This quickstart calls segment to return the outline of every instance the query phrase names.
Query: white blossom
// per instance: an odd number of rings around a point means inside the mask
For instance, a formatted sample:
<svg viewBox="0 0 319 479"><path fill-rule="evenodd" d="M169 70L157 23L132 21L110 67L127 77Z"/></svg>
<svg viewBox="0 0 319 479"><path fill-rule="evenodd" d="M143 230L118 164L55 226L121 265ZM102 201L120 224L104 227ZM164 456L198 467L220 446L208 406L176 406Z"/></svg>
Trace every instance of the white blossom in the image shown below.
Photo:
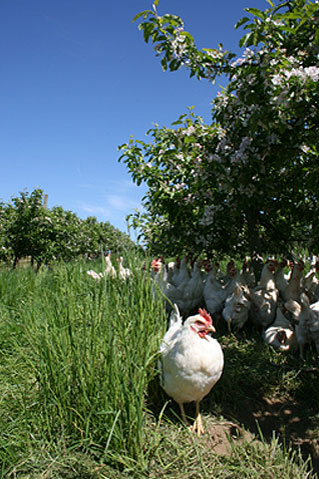
<svg viewBox="0 0 319 479"><path fill-rule="evenodd" d="M319 79L319 68L315 66L312 66L305 68L305 72L307 76L308 76L314 81L318 81Z"/></svg>
<svg viewBox="0 0 319 479"><path fill-rule="evenodd" d="M283 80L281 75L277 74L273 76L271 80L274 85L279 85L281 84Z"/></svg>
<svg viewBox="0 0 319 479"><path fill-rule="evenodd" d="M285 24L282 21L278 20L274 20L270 17L267 17L265 21L267 22L265 23L270 23L276 26L282 26Z"/></svg>
<svg viewBox="0 0 319 479"><path fill-rule="evenodd" d="M184 130L184 134L187 135L191 135L196 131L194 126L192 125L190 126Z"/></svg>
<svg viewBox="0 0 319 479"><path fill-rule="evenodd" d="M243 55L246 61L247 60L248 60L252 58L253 56L254 58L254 51L252 49L248 48L246 48Z"/></svg>
<svg viewBox="0 0 319 479"><path fill-rule="evenodd" d="M207 158L207 162L210 163L213 161L219 163L223 162L222 161L219 155L215 154L209 154Z"/></svg>
<svg viewBox="0 0 319 479"><path fill-rule="evenodd" d="M221 205L215 205L211 206L205 206L204 212L202 217L199 222L202 225L207 226L211 225L214 221L214 216L216 212L221 211L223 209Z"/></svg>
<svg viewBox="0 0 319 479"><path fill-rule="evenodd" d="M304 153L308 153L310 150L310 148L306 145L302 145L301 148Z"/></svg>

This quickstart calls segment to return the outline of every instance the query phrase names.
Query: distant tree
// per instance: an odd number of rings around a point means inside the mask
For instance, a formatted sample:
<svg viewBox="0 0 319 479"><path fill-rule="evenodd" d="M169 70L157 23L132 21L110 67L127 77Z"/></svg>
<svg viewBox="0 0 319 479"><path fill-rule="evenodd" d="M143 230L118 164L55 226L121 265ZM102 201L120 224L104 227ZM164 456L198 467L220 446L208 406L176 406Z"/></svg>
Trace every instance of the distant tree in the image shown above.
<svg viewBox="0 0 319 479"><path fill-rule="evenodd" d="M133 224L141 229L145 240L154 252L177 254L184 251L212 256L217 253L237 255L276 254L290 252L296 244L310 247L314 253L319 253L319 183L318 167L319 135L319 3L305 0L268 1L270 7L264 11L253 8L244 9L249 15L239 21L236 27L243 26L247 32L240 41L240 47L246 47L241 57L234 60L235 56L220 45L216 48L198 49L192 36L185 30L182 19L172 14L158 16L156 0L151 11L141 12L135 19L144 19L138 27L143 31L145 42L152 41L164 70L174 71L184 66L192 76L212 82L222 73L229 78L229 85L213 100L212 125L206 125L192 110L178 119L171 128L155 126L147 133L152 137L150 142L131 140L120 147L122 154L120 161L124 160L136 184L146 183L149 188L143 201L144 211L133 216Z"/></svg>
<svg viewBox="0 0 319 479"><path fill-rule="evenodd" d="M10 222L7 226L6 232L8 236L8 242L12 250L14 257L13 267L15 267L21 257L30 256L33 260L39 248L40 248L38 242L40 238L36 231L37 229L37 225L45 215L46 211L43 205L43 191L39 189L35 189L32 193L25 192L21 192L20 196L12 198L12 202L8 205L8 210Z"/></svg>
<svg viewBox="0 0 319 479"><path fill-rule="evenodd" d="M9 225L11 222L10 213L12 213L3 202L0 202L0 261L8 262L13 256L13 251L9 242L7 233Z"/></svg>
<svg viewBox="0 0 319 479"><path fill-rule="evenodd" d="M35 189L32 193L24 192L12 199L8 204L0 203L0 260L7 261L13 257L13 267L15 268L19 260L24 257L31 257L31 263L36 264L38 269L43 263L47 264L53 261L69 261L81 257L86 258L100 256L102 252L110 249L117 252L137 247L126 235L107 222L98 222L95 217L90 217L84 220L80 219L76 214L59 206L55 206L50 210L44 206L44 197L42 189Z"/></svg>

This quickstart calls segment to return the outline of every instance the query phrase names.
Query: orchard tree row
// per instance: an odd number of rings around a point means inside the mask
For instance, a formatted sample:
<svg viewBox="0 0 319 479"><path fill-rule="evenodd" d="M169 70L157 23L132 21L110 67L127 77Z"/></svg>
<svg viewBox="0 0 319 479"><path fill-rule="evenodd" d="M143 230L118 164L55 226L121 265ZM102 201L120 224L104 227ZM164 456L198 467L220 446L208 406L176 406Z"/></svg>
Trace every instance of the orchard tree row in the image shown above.
<svg viewBox="0 0 319 479"><path fill-rule="evenodd" d="M242 54L239 58L219 45L214 48L198 49L191 34L185 30L182 18L171 14L159 15L157 10L159 1L155 0L152 10L145 11L137 15L146 42L152 42L164 70L174 71L183 67L193 77L213 83L220 74L229 79L228 85L212 102L212 123L207 125L191 108L169 127L155 125L148 133L151 141L132 140L118 148L123 152L121 158L137 184L145 183L149 188L143 201L144 210L132 217L134 225L139 227L146 242L154 252L173 255L185 252L226 255L286 254L298 246L309 249L314 254L319 254L319 1L301 0L265 1L265 10L246 8L247 15L238 22L237 27L244 28L245 33L240 42Z"/></svg>
<svg viewBox="0 0 319 479"><path fill-rule="evenodd" d="M87 258L94 258L99 256L102 251L111 250L118 253L124 250L135 248L136 246L127 235L115 228L109 222L98 222L95 217L89 217L84 220L79 218L75 213L65 210L58 205L49 210L44 204L44 195L42 189L36 189L31 193L23 192L8 203L0 203L0 261L12 262L14 268L20 259L26 257L31 257L31 262L36 264L38 268L43 263L47 264L55 260L69 261L80 257Z"/></svg>

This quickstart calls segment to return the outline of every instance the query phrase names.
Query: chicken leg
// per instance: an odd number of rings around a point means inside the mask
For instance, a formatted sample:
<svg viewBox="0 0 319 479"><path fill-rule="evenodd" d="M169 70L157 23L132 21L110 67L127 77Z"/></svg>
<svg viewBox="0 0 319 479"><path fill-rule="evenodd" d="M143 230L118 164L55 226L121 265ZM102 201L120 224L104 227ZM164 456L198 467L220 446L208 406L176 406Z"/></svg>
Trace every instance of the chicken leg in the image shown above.
<svg viewBox="0 0 319 479"><path fill-rule="evenodd" d="M197 436L200 437L204 432L204 430L202 422L202 417L200 413L200 401L196 401L196 415L195 420L192 427L192 431L195 433L197 433Z"/></svg>
<svg viewBox="0 0 319 479"><path fill-rule="evenodd" d="M179 405L181 413L182 419L185 425L190 426L190 425L186 417L183 403L179 403Z"/></svg>
<svg viewBox="0 0 319 479"><path fill-rule="evenodd" d="M197 433L198 438L199 437L204 433L204 430L202 422L202 418L200 412L200 401L196 401L195 403L196 407L196 416L193 425L190 425L186 417L186 416L183 403L179 403L181 414L182 419L185 425L189 427L192 432Z"/></svg>

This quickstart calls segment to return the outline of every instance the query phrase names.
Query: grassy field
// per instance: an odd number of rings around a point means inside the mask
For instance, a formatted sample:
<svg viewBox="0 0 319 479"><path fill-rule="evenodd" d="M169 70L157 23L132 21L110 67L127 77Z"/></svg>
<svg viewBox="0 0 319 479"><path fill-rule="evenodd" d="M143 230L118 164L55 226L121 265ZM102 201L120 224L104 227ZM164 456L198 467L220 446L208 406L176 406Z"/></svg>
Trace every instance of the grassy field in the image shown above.
<svg viewBox="0 0 319 479"><path fill-rule="evenodd" d="M223 321L216 321L217 337L224 348L225 366L222 378L202 404L206 433L199 440L180 423L178 408L159 387L156 366L158 345L166 329L166 315L161 302L154 300L150 281L143 275L141 264L133 258L126 258L134 275L126 281L107 278L97 283L85 273L93 264L60 265L37 273L27 268L0 273L0 477L6 479L112 479L136 478L215 479L238 478L277 479L303 479L317 477L319 436L318 377L317 357L308 349L306 362L301 362L298 357L275 352L263 344L258 333L249 327L238 337L227 334ZM185 411L191 416L194 412L191 404ZM93 269L103 268L98 263Z"/></svg>

